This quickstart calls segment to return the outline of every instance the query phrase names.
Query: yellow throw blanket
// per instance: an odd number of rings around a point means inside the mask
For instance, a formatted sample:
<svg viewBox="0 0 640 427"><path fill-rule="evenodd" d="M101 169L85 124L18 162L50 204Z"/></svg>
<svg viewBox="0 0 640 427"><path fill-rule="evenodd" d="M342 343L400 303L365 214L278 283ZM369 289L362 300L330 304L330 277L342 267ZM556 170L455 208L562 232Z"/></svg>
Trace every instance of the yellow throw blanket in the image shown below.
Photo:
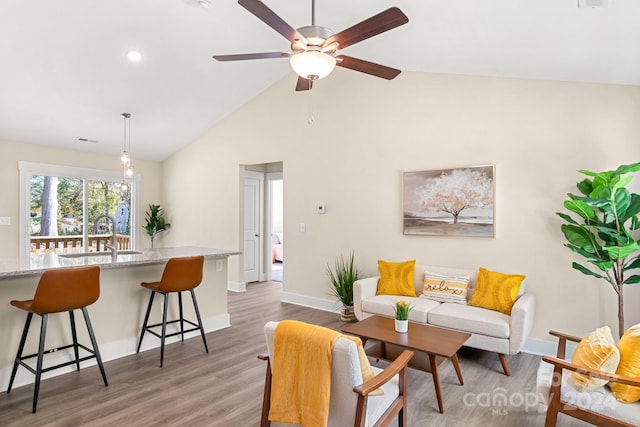
<svg viewBox="0 0 640 427"><path fill-rule="evenodd" d="M304 427L323 427L327 426L330 397L332 351L335 340L340 336L339 332L322 327L295 321L286 320L280 322L276 328L274 336L274 353L272 367L272 380L270 421L300 424Z"/></svg>

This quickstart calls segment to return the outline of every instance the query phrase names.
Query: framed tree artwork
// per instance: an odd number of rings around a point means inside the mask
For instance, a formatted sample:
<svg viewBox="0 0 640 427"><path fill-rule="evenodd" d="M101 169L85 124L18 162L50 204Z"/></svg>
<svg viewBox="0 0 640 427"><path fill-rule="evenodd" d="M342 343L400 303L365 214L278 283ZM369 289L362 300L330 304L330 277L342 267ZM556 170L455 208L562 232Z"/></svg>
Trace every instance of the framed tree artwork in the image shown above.
<svg viewBox="0 0 640 427"><path fill-rule="evenodd" d="M494 237L495 175L495 165L487 165L462 168L404 172L403 177L403 234L410 235L485 237Z"/></svg>

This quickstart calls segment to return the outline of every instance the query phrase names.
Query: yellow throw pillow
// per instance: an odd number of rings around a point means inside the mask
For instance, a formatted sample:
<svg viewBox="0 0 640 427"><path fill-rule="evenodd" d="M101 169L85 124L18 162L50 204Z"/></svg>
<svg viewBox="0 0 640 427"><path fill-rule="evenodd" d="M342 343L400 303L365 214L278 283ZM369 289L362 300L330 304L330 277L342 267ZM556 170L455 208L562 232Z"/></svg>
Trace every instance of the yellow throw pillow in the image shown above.
<svg viewBox="0 0 640 427"><path fill-rule="evenodd" d="M400 262L390 262L379 260L378 265L380 276L377 287L376 295L396 295L416 297L414 278L415 260Z"/></svg>
<svg viewBox="0 0 640 427"><path fill-rule="evenodd" d="M618 348L620 352L620 362L616 371L616 374L623 376L640 379L640 323L627 330L618 343ZM617 400L626 403L631 403L640 401L640 387L633 386L611 382L610 387Z"/></svg>
<svg viewBox="0 0 640 427"><path fill-rule="evenodd" d="M587 335L582 339L572 355L571 362L578 366L610 373L616 372L620 359L620 353L616 345L610 329L607 325L595 330ZM607 384L608 380L597 379L584 374L573 372L572 377L573 383L575 387L579 392L592 391Z"/></svg>
<svg viewBox="0 0 640 427"><path fill-rule="evenodd" d="M440 302L447 302L463 304L467 304L467 290L470 276L445 276L425 271L422 297L434 300Z"/></svg>
<svg viewBox="0 0 640 427"><path fill-rule="evenodd" d="M481 267L479 269L476 289L471 298L468 304L474 306L485 308L501 312L510 316L512 307L516 300L519 292L520 287L525 277L524 275L506 274L491 271Z"/></svg>

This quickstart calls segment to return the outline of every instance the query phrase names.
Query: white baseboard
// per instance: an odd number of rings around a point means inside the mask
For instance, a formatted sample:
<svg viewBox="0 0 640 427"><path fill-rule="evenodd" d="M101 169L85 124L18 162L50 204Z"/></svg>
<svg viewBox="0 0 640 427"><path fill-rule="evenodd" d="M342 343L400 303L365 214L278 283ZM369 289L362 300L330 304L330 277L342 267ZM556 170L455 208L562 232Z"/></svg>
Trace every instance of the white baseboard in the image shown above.
<svg viewBox="0 0 640 427"><path fill-rule="evenodd" d="M338 301L306 296L298 294L286 292L282 292L280 302L284 302L325 311L339 313L342 304Z"/></svg>
<svg viewBox="0 0 640 427"><path fill-rule="evenodd" d="M136 353L138 337L133 337L122 340L103 344L98 344L103 363L123 357L131 355ZM230 327L230 315L228 313L203 319L203 326L206 333ZM19 367L12 388L16 388L34 382L34 375L29 372L23 367ZM62 355L54 357L45 357L45 362L44 366L52 366L72 360L72 354L61 350ZM11 374L12 366L0 369L0 391L4 392L7 390ZM145 351L151 349L160 347L160 340L150 334L146 334L140 351ZM42 379L50 378L76 370L72 365L58 369L42 374ZM97 361L94 359L80 363L82 368L96 365ZM180 336L174 336L166 339L165 344L169 344L180 340ZM199 336L199 332L196 331L185 334L185 339ZM107 379L109 379L109 375L108 368L105 368ZM35 367L35 357L32 363L28 363ZM81 350L81 357L86 353Z"/></svg>
<svg viewBox="0 0 640 427"><path fill-rule="evenodd" d="M235 292L246 292L246 282L238 282L228 281L227 289L230 291Z"/></svg>
<svg viewBox="0 0 640 427"><path fill-rule="evenodd" d="M558 343L557 340L544 340L533 338L528 338L522 350L523 352L531 354L540 355L556 356ZM566 355L567 358L570 358L574 351L577 346L575 343L567 342Z"/></svg>

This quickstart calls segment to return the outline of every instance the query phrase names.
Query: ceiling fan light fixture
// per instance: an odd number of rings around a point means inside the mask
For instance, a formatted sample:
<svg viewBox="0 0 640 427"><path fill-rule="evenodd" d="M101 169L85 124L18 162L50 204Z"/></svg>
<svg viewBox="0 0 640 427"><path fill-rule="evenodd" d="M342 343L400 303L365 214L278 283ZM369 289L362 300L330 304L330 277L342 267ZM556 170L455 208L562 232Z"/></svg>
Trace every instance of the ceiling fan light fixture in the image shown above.
<svg viewBox="0 0 640 427"><path fill-rule="evenodd" d="M335 67L336 61L334 57L328 54L316 51L305 51L291 56L290 63L294 71L300 76L304 78L314 80L323 78L329 75Z"/></svg>

